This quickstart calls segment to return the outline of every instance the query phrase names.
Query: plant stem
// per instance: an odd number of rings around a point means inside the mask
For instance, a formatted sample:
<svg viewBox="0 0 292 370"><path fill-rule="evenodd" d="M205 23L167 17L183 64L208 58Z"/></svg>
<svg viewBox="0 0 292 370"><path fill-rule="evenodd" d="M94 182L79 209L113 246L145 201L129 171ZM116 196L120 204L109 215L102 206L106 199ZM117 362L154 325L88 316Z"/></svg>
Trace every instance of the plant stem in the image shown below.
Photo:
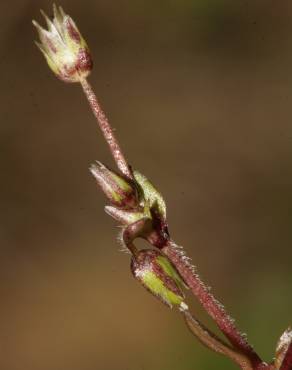
<svg viewBox="0 0 292 370"><path fill-rule="evenodd" d="M292 344L291 342L286 353L282 364L280 370L291 370L292 368Z"/></svg>
<svg viewBox="0 0 292 370"><path fill-rule="evenodd" d="M218 353L225 355L239 365L242 370L253 370L252 364L248 358L244 355L238 352L208 330L205 326L192 316L189 310L185 310L181 312L184 316L184 318L186 323L191 332L195 335L200 342L212 350Z"/></svg>
<svg viewBox="0 0 292 370"><path fill-rule="evenodd" d="M214 297L191 266L181 254L173 242L169 241L162 249L162 251L171 261L177 269L186 283L202 305L206 311L213 319L223 333L234 347L249 358L254 368L257 368L262 362L260 358L245 338L236 327L233 320L227 313L224 308Z"/></svg>
<svg viewBox="0 0 292 370"><path fill-rule="evenodd" d="M128 178L128 179L133 180L132 172L123 154L119 144L116 138L112 128L105 114L101 108L96 96L91 86L85 77L80 80L80 83L86 96L90 106L98 122L100 128L110 148L110 150L118 167L122 174Z"/></svg>

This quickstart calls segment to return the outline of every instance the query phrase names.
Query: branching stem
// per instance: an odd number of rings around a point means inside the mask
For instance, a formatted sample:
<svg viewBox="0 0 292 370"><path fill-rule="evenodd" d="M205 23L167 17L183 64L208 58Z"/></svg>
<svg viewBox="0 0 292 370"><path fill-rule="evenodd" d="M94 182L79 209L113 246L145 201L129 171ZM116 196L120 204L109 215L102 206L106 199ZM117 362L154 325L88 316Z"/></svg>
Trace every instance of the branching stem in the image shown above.
<svg viewBox="0 0 292 370"><path fill-rule="evenodd" d="M169 264L156 264L156 272L150 269L151 274L155 277L153 285L157 285L155 289L151 287L150 291L159 297L159 292L165 290L167 295L173 294L175 304L180 304L180 308L187 325L191 331L201 342L214 351L225 355L231 359L240 366L242 370L292 370L292 356L291 329L287 330L281 338L280 345L285 347L277 350L276 359L269 365L262 361L244 336L236 327L233 320L227 313L224 307L215 298L200 278L184 254L170 238L165 213L165 205L161 196L148 180L137 179L143 176L133 172L125 157L115 136L114 131L101 107L93 90L86 78L92 69L92 61L90 53L85 41L81 36L72 19L59 7L54 6L54 16L52 21L43 13L48 25L48 30L43 29L37 22L33 21L39 33L41 43L36 43L47 60L50 67L59 78L66 82L80 82L93 113L97 121L119 170L120 174L108 171L113 178L107 178L108 174L104 174L102 188L112 204L106 208L106 212L123 224L122 242L132 254L132 261L136 262L139 257L139 251L134 242L136 238L141 237L148 241L151 246L160 250L164 255L160 256ZM182 305L180 291L176 286L177 280L177 272L181 275L182 279L199 301L205 310L214 321L230 343L223 341L209 330L191 315L186 304ZM101 165L95 174L96 179L102 170ZM177 271L170 264L170 260ZM158 269L160 274L156 276ZM168 270L174 273L175 277Z"/></svg>
<svg viewBox="0 0 292 370"><path fill-rule="evenodd" d="M222 332L230 342L232 346L230 347L218 339L209 332L197 321L186 313L184 315L188 326L200 339L205 344L217 352L223 353L240 365L243 370L256 370L267 369L267 365L263 363L260 358L234 324L234 320L228 315L224 308L214 297L187 261L184 259L176 248L174 243L169 240L165 240L159 247L175 266L188 286L207 312L214 320ZM99 126L109 146L114 159L121 173L130 180L134 180L131 168L128 164L122 152L109 121L99 105L97 98L89 82L85 78L80 80L84 92L87 98L91 108L99 124ZM137 254L137 249L133 243L136 236L144 236L139 234L143 227L139 223L126 231L124 242L134 256ZM159 238L157 240L149 238L146 239L155 247ZM214 346L216 341L217 347Z"/></svg>

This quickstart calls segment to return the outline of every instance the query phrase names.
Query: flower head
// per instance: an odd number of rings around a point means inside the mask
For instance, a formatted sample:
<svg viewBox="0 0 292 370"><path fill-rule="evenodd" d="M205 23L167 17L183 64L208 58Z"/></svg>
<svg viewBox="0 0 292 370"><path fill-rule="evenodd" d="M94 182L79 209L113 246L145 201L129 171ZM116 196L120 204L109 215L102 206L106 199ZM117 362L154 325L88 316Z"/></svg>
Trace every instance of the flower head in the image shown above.
<svg viewBox="0 0 292 370"><path fill-rule="evenodd" d="M92 68L92 61L89 49L85 41L81 35L73 20L69 15L65 14L61 7L57 8L55 4L53 6L53 17L52 22L47 15L42 11L41 12L45 19L49 30L44 29L35 21L33 21L33 25L37 28L39 34L40 42L41 43L35 42L45 57L49 66L57 76L57 77L66 82L78 82L83 78L87 77Z"/></svg>

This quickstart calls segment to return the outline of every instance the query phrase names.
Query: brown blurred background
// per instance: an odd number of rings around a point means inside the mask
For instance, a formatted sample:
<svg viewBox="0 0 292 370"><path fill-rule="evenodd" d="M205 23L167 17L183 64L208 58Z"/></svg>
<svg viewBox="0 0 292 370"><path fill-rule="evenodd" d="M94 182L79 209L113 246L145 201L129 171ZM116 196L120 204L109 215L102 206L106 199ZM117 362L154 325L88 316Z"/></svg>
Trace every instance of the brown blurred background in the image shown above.
<svg viewBox="0 0 292 370"><path fill-rule="evenodd" d="M132 165L152 179L167 199L170 229L174 239L184 246L208 284L228 308L261 355L270 361L279 336L292 321L291 261L292 219L292 1L230 0L108 1L104 0L72 1L63 0L61 5L73 16L91 48L95 63L91 80ZM234 369L235 365L204 348L190 336L178 313L169 310L139 287L129 273L129 256L118 252L115 223L102 212L105 200L88 171L89 164L96 159L114 165L79 86L60 83L49 70L32 41L37 37L31 25L32 17L40 21L39 8L51 13L51 1L21 0L1 3L1 92L0 161L1 166L0 279L0 370L193 370ZM209 323L196 302L192 300L193 307L201 319Z"/></svg>

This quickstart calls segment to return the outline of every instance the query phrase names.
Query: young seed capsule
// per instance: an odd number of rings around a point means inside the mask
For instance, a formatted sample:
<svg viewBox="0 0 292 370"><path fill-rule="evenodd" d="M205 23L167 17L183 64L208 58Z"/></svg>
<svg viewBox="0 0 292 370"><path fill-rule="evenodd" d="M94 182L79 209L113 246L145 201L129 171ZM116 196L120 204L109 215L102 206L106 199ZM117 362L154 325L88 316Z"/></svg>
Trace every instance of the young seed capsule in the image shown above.
<svg viewBox="0 0 292 370"><path fill-rule="evenodd" d="M184 302L184 295L182 291L183 283L175 268L168 259L159 252L155 250L140 250L136 256L132 258L131 266L131 270L134 276L146 289L160 300L171 308L175 306L186 309L186 305Z"/></svg>

